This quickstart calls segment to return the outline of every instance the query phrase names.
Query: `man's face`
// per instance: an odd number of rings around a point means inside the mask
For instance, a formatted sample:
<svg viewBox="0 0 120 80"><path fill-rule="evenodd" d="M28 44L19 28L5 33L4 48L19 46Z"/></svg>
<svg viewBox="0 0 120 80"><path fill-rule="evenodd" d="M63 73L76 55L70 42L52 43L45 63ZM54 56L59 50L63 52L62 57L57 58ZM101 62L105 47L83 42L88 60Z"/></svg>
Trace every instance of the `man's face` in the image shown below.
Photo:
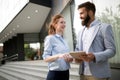
<svg viewBox="0 0 120 80"><path fill-rule="evenodd" d="M80 18L82 22L82 25L85 26L87 25L90 19L90 17L87 10L83 7L84 8L81 8L78 10L80 15Z"/></svg>

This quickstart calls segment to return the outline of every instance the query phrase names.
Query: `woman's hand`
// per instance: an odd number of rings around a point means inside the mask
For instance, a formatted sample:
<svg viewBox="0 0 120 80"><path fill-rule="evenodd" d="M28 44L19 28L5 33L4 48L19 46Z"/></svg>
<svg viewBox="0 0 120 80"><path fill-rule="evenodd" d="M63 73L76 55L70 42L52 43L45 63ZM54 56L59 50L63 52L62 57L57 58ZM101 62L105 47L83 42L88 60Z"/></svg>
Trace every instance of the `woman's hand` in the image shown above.
<svg viewBox="0 0 120 80"><path fill-rule="evenodd" d="M76 63L80 63L84 61L81 59L74 59L75 64Z"/></svg>
<svg viewBox="0 0 120 80"><path fill-rule="evenodd" d="M59 58L63 58L66 62L72 62L73 60L73 59L71 55L67 53L63 54L59 54Z"/></svg>

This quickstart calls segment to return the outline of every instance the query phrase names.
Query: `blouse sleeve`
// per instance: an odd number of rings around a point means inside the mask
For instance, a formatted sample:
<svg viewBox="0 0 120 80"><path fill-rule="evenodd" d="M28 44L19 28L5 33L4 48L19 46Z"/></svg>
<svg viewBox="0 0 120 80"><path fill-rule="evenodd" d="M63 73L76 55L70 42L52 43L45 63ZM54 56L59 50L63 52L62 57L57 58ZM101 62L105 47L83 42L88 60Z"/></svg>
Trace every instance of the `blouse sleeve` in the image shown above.
<svg viewBox="0 0 120 80"><path fill-rule="evenodd" d="M44 50L42 58L43 56L43 60L44 59L52 55L51 51L52 53L52 36L47 36L45 39L44 46Z"/></svg>

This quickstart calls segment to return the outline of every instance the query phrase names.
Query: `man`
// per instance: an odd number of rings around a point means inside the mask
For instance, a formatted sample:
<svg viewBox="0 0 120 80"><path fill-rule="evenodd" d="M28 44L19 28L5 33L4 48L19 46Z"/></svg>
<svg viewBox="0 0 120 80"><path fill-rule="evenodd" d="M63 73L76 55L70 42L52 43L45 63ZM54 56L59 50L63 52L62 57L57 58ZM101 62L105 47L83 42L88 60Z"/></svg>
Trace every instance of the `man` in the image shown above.
<svg viewBox="0 0 120 80"><path fill-rule="evenodd" d="M1 53L0 51L0 65L3 64L4 64L3 55L2 51Z"/></svg>
<svg viewBox="0 0 120 80"><path fill-rule="evenodd" d="M87 55L86 57L81 57L81 60L76 60L76 62L81 62L80 69L80 80L109 80L111 76L110 67L108 61L108 59L114 56L116 51L114 40L112 29L111 25L103 23L95 19L95 13L96 9L94 4L90 2L86 2L84 3L83 3L78 6L78 10L80 15L80 18L84 27L79 33L78 39L76 47L76 51L85 51Z"/></svg>

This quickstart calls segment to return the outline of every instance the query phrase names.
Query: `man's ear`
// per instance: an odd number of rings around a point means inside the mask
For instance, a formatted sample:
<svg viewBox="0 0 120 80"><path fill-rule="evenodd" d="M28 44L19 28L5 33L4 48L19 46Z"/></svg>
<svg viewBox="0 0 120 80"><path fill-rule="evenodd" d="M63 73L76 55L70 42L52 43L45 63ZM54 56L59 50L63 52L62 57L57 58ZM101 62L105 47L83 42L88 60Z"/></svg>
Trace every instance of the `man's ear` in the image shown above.
<svg viewBox="0 0 120 80"><path fill-rule="evenodd" d="M93 16L94 14L92 10L89 10L89 14L88 12L89 16Z"/></svg>

